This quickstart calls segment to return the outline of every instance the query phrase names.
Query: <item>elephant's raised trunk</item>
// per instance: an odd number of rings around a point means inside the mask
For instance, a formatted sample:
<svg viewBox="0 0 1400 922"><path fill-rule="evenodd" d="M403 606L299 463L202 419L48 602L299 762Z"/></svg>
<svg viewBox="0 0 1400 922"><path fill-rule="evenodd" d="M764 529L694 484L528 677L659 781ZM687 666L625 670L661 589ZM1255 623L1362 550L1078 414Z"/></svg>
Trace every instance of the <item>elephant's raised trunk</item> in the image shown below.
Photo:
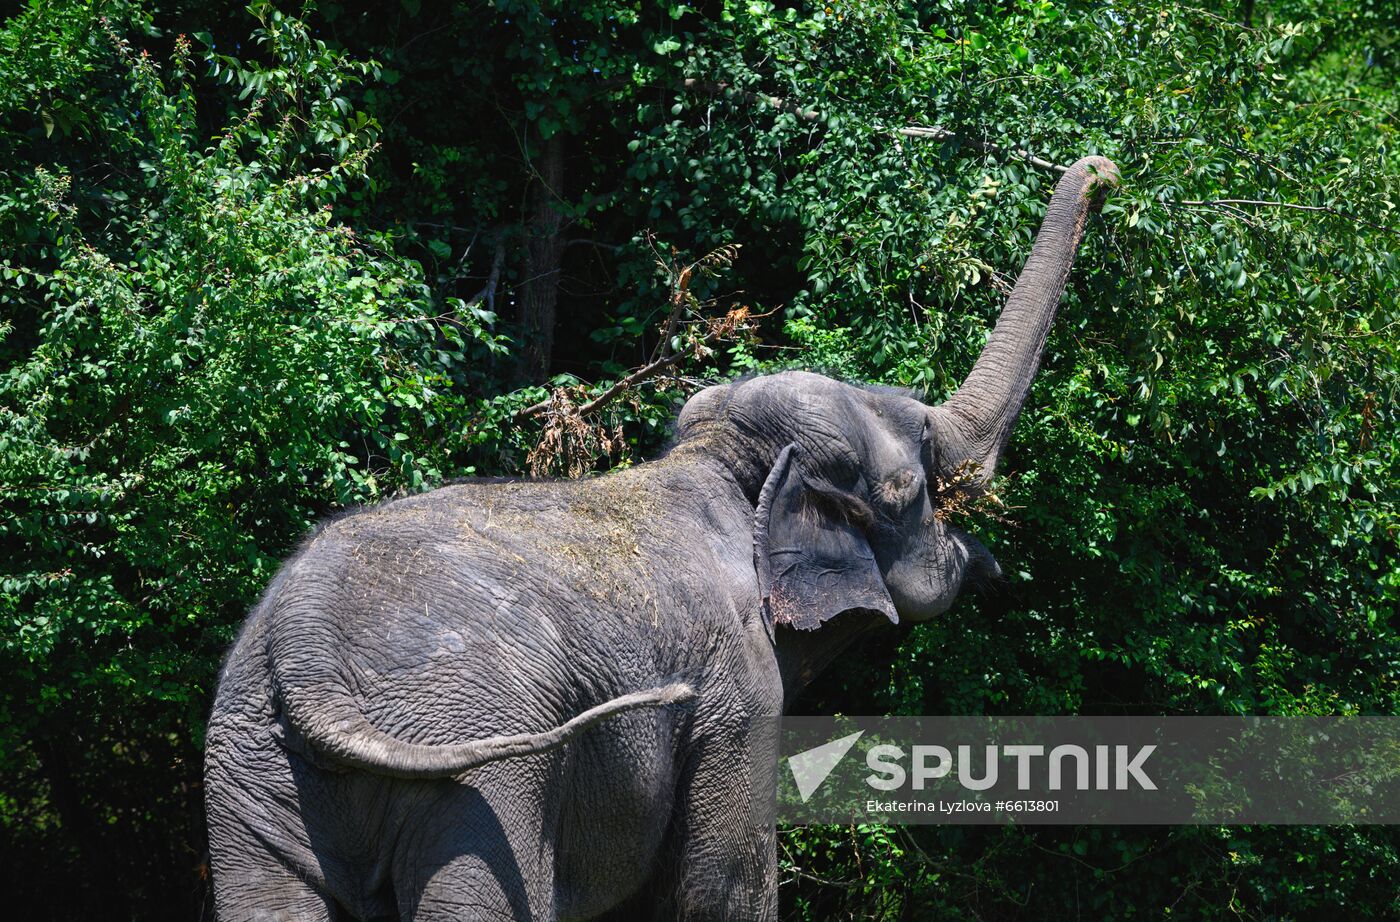
<svg viewBox="0 0 1400 922"><path fill-rule="evenodd" d="M988 342L962 386L941 408L949 414L966 447L964 458L979 464L984 477L990 477L1007 443L1039 365L1050 328L1091 209L1096 208L1100 185L1115 186L1120 175L1116 165L1104 157L1086 157L1074 163L1058 182L1031 253Z"/></svg>

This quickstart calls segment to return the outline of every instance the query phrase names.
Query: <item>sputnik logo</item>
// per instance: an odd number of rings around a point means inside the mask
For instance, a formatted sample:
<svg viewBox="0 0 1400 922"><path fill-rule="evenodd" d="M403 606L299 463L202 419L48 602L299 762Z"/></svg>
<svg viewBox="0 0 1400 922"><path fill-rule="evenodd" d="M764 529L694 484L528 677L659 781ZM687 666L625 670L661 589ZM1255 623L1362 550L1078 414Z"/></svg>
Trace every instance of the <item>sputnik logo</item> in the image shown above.
<svg viewBox="0 0 1400 922"><path fill-rule="evenodd" d="M789 757L787 761L802 802L806 803L864 733L860 731Z"/></svg>

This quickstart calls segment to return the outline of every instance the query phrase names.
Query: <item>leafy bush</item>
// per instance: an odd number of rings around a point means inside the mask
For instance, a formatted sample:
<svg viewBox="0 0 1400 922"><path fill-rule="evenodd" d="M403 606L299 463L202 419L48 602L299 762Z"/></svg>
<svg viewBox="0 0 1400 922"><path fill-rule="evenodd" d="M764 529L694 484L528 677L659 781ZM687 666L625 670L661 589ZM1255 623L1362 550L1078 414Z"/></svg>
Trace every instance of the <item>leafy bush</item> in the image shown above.
<svg viewBox="0 0 1400 922"><path fill-rule="evenodd" d="M192 43L181 37L166 72L127 44L112 22L38 5L7 26L9 85L28 84L48 113L91 112L90 87L100 81L108 93L94 117L54 115L41 141L18 92L5 119L4 261L5 370L0 379L0 508L4 771L8 786L5 822L20 844L37 836L125 870L159 859L186 873L201 862L198 799L200 732L221 650L293 541L330 502L355 504L435 480L461 435L449 424L458 405L447 398L472 352L498 348L487 313L436 303L417 268L335 221L329 209L337 193L360 176L376 127L340 93L376 71L310 38L305 25L268 10L254 37L268 64L244 69L224 55L213 59L216 74L230 75L247 101L243 115L204 145L189 79ZM74 187L73 168L44 156L57 143L72 145L123 179L100 192ZM130 912L164 893L132 887ZM67 839L51 841L54 820Z"/></svg>

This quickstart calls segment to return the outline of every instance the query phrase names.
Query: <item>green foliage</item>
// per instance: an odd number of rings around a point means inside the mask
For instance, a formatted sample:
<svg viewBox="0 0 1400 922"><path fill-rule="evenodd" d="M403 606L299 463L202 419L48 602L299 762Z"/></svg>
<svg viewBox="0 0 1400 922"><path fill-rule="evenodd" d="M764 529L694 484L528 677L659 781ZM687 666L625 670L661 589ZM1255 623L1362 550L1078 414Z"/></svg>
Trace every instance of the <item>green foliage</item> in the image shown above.
<svg viewBox="0 0 1400 922"><path fill-rule="evenodd" d="M19 903L37 905L47 863L84 882L38 914L190 915L170 894L197 893L199 732L220 651L279 560L323 512L466 473L519 473L558 418L518 418L560 386L581 402L683 339L694 352L676 372L624 390L595 420L610 446L589 461L627 463L661 444L676 399L706 378L796 364L947 396L970 366L1027 252L1056 175L1041 164L1102 152L1120 164L1125 180L1091 228L998 489L1009 508L974 527L998 553L1008 584L941 619L847 656L800 706L851 713L1396 713L1400 698L1397 472L1397 48L1386 0L1285 0L1214 10L1166 3L765 2L521 4L325 2L295 18L270 5L35 1L0 30L0 753L0 806ZM784 830L781 898L789 918L1038 917L1070 906L1105 917L1308 918L1327 910L1387 918L1400 869L1388 829L880 828ZM724 274L694 277L687 325L751 305L764 340L700 349L668 324L679 264L730 243L743 245ZM556 347L546 378L523 370L520 348L538 335L522 307L542 249L558 244Z"/></svg>
<svg viewBox="0 0 1400 922"><path fill-rule="evenodd" d="M96 192L47 157L21 100L8 114L1 222L7 228L0 298L8 325L0 387L0 542L0 639L5 777L40 771L71 845L103 847L108 824L122 823L137 790L182 764L197 768L201 726L221 650L293 541L328 506L371 501L400 486L414 490L438 479L460 435L449 423L462 400L451 396L470 353L498 347L487 314L439 305L413 266L335 221L330 209L337 192L360 175L374 139L374 122L335 92L374 71L311 39L304 25L267 9L251 38L267 63L245 66L224 55L206 59L245 99L245 113L207 142L201 139L190 75L190 42L178 39L168 68L131 49L113 22L74 21L38 6L10 25L6 38L42 33L50 44L31 60L11 42L10 77L31 82L38 97L78 94L69 74L110 87L103 112L64 127L126 179ZM197 829L184 829L155 851L188 868L199 861ZM51 739L81 733L86 759L78 764ZM65 786L93 792L60 802ZM54 58L65 59L67 71L44 72Z"/></svg>

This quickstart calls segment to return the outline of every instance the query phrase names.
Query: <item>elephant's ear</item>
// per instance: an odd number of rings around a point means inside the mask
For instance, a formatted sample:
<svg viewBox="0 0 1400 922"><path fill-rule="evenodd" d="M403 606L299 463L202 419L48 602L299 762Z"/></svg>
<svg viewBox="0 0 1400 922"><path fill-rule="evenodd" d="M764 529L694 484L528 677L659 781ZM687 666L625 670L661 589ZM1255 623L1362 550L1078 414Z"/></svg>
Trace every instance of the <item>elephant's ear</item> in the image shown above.
<svg viewBox="0 0 1400 922"><path fill-rule="evenodd" d="M860 501L803 474L798 445L792 443L781 452L761 491L755 515L755 564L769 626L785 624L811 631L842 612L857 609L876 611L898 624L898 618L867 539L859 525L859 513L851 504Z"/></svg>

